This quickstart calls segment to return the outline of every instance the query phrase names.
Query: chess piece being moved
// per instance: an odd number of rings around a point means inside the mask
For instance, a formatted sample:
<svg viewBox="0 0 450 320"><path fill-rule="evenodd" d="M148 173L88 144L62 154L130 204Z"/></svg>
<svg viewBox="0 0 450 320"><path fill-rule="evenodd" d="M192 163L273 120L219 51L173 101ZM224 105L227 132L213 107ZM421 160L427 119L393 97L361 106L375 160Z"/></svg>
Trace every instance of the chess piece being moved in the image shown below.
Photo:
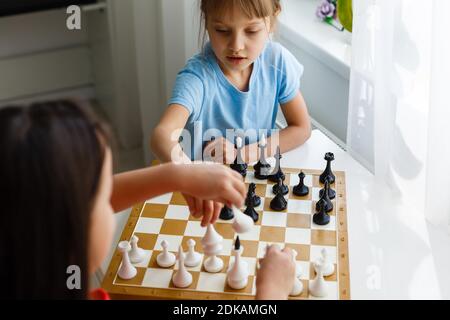
<svg viewBox="0 0 450 320"><path fill-rule="evenodd" d="M219 217L220 219L228 221L228 220L232 220L234 217L233 210L229 207L226 205L225 204L221 210Z"/></svg>
<svg viewBox="0 0 450 320"><path fill-rule="evenodd" d="M267 161L265 157L265 151L267 144L267 142L264 134L263 133L259 142L260 156L259 161L255 164L254 169L254 174L256 179L262 180L267 179L270 172L270 165Z"/></svg>
<svg viewBox="0 0 450 320"><path fill-rule="evenodd" d="M281 168L281 160L282 156L280 151L280 147L278 145L277 150L277 151L275 155L276 162L274 170L275 173L271 175L268 176L268 179L273 182L278 182L278 181L280 178L284 180L285 178L285 176Z"/></svg>
<svg viewBox="0 0 450 320"><path fill-rule="evenodd" d="M138 247L138 243L139 239L136 235L133 235L131 239L131 251L129 252L129 256L132 263L138 263L142 262L145 257L145 251L142 249Z"/></svg>
<svg viewBox="0 0 450 320"><path fill-rule="evenodd" d="M184 263L186 267L195 267L199 265L201 261L201 254L195 251L195 244L196 244L195 240L191 239L187 240L188 251L185 256Z"/></svg>
<svg viewBox="0 0 450 320"><path fill-rule="evenodd" d="M316 271L316 277L312 280L310 281L309 286L309 293L315 297L326 297L327 295L327 284L324 278L323 271L323 265L316 262L314 263L313 264L314 268Z"/></svg>
<svg viewBox="0 0 450 320"><path fill-rule="evenodd" d="M131 250L131 246L129 242L127 241L121 241L118 245L118 249L119 251L122 255L122 262L120 268L118 272L118 276L122 279L127 280L131 279L135 277L137 273L137 270L132 264L129 257L129 251Z"/></svg>
<svg viewBox="0 0 450 320"><path fill-rule="evenodd" d="M256 193L256 184L254 183L250 183L249 186L247 196L245 202L246 207L247 205L248 207L251 202L253 207L258 207L261 203L261 199Z"/></svg>
<svg viewBox="0 0 450 320"><path fill-rule="evenodd" d="M332 171L331 168L331 163L334 159L334 154L330 152L329 152L327 153L326 153L324 158L327 162L326 168L325 168L324 172L320 175L319 179L321 183L326 183L324 182L328 179L330 184L333 184L335 181L335 176Z"/></svg>
<svg viewBox="0 0 450 320"><path fill-rule="evenodd" d="M304 181L305 177L305 175L302 170L298 175L299 179L299 184L293 187L293 194L301 197L304 196L308 195L309 191L309 188L305 185Z"/></svg>
<svg viewBox="0 0 450 320"><path fill-rule="evenodd" d="M203 249L203 251L207 257L203 265L206 271L212 273L217 273L223 269L223 260L217 256L221 253L223 247L222 245L223 241L223 237L219 234L217 232L212 224L208 224L207 229L204 236L201 241Z"/></svg>
<svg viewBox="0 0 450 320"><path fill-rule="evenodd" d="M232 225L233 230L237 233L242 234L240 233L245 233L250 231L254 225L254 220L249 216L245 214L240 210L234 206L232 208L234 216L235 217L233 222Z"/></svg>
<svg viewBox="0 0 450 320"><path fill-rule="evenodd" d="M314 214L313 217L313 221L315 224L323 226L323 225L327 225L330 221L330 216L326 213L325 206L323 202L320 202L319 207L320 205L319 212Z"/></svg>
<svg viewBox="0 0 450 320"><path fill-rule="evenodd" d="M248 165L243 161L242 154L243 142L241 137L237 137L236 139L236 143L237 153L236 158L233 164L230 165L230 168L236 171L242 175L245 179L247 172Z"/></svg>
<svg viewBox="0 0 450 320"><path fill-rule="evenodd" d="M168 268L172 266L176 263L176 257L173 253L168 251L168 243L166 240L162 240L164 241L161 241L161 246L163 250L162 252L158 254L157 259L157 263L160 267L164 268Z"/></svg>
<svg viewBox="0 0 450 320"><path fill-rule="evenodd" d="M272 190L274 194L277 194L279 189L280 189L282 194L285 195L289 193L289 190L288 186L284 184L284 179L285 179L284 175L278 179L277 184L274 184L272 188Z"/></svg>
<svg viewBox="0 0 450 320"><path fill-rule="evenodd" d="M191 285L193 280L191 273L188 272L185 266L184 257L185 259L184 254L182 250L182 246L180 245L178 253L178 269L173 276L172 281L175 287L184 288L185 288Z"/></svg>
<svg viewBox="0 0 450 320"><path fill-rule="evenodd" d="M287 201L284 197L281 188L278 188L276 195L271 201L270 204L270 208L275 211L282 211L286 209L287 207ZM279 184L281 184L281 179L280 177Z"/></svg>
<svg viewBox="0 0 450 320"><path fill-rule="evenodd" d="M324 207L324 210L327 212L331 212L333 209L333 204L330 199L328 189L329 191L330 185L328 179L326 179L325 182L324 190L326 190L327 191L322 193L322 197L317 201L316 206L316 210L319 211L323 203Z"/></svg>
<svg viewBox="0 0 450 320"><path fill-rule="evenodd" d="M240 241L238 236L235 242L233 253L234 257L234 262L227 274L227 282L230 287L237 290L247 287L249 274L248 265L245 261L241 260L241 255L243 250L241 250Z"/></svg>

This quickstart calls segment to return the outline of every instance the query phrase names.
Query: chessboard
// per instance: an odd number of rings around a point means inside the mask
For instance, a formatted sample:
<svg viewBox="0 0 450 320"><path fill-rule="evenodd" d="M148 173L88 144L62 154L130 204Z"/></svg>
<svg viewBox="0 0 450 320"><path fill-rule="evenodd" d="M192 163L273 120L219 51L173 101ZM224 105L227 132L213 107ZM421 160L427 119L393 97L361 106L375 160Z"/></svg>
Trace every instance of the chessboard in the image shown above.
<svg viewBox="0 0 450 320"><path fill-rule="evenodd" d="M287 209L280 212L273 211L269 205L274 195L272 189L274 183L267 180L259 180L255 178L252 166L249 166L245 181L248 187L251 182L256 183L256 192L261 198L261 205L255 208L260 217L250 232L239 235L243 248L242 257L248 264L250 271L248 286L237 291L229 287L226 281L226 274L229 264L233 258L231 253L234 240L236 236L230 221L218 220L214 229L224 238L222 252L219 256L224 262L223 270L217 273L207 273L202 263L197 267L187 269L193 276L192 284L186 288L176 288L172 281L173 274L177 268L177 264L169 268L160 268L155 259L162 252L161 241L166 240L169 245L168 250L176 254L181 244L184 251L188 250L187 241L192 238L196 242L195 251L203 253L201 240L207 229L200 226L200 220L191 216L183 196L179 193L169 193L149 200L134 207L119 241L130 241L133 235L138 237L138 246L145 251L145 260L135 265L137 272L136 276L129 280L124 280L117 276L121 261L121 253L116 249L101 286L115 299L213 299L217 300L236 299L254 299L256 292L255 282L258 259L263 257L267 244L277 244L281 247L287 246L297 251L296 262L302 269L300 280L303 284L304 289L301 295L288 299L317 299L308 293L308 283L316 277L313 262L320 258L323 248L327 251L330 261L334 262L335 273L325 278L327 285L327 295L325 299L350 299L350 284L347 225L345 172L334 171L336 180L331 186L336 192L336 197L332 200L333 210L329 212L330 222L324 226L316 225L312 220L323 184L318 180L322 171L301 169L305 173L304 184L309 186L310 191L308 195L300 197L293 194L292 189L299 181L299 169L281 168L285 174L285 184L289 186L289 194L285 196L288 201Z"/></svg>

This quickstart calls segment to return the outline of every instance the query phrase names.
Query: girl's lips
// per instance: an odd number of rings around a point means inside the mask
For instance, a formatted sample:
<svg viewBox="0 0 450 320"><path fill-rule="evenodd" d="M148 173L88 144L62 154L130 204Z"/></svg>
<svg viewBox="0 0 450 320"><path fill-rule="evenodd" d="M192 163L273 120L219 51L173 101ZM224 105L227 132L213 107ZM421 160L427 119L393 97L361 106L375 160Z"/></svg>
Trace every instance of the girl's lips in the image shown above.
<svg viewBox="0 0 450 320"><path fill-rule="evenodd" d="M236 57L228 56L227 58L231 63L235 64L239 64L247 58L241 57Z"/></svg>

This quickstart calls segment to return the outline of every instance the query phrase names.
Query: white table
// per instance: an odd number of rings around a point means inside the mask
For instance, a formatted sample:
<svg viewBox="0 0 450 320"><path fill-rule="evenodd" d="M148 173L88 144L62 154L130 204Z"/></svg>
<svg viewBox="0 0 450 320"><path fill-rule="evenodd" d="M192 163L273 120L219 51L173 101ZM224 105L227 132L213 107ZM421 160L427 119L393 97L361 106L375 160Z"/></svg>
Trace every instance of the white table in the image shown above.
<svg viewBox="0 0 450 320"><path fill-rule="evenodd" d="M414 215L391 197L380 196L374 176L357 162L348 154L318 130L314 130L310 139L302 146L283 155L281 165L286 167L324 170L326 163L323 156L327 152L334 152L335 158L331 168L346 172L347 202L351 295L352 299L450 299L450 237L426 222L422 214Z"/></svg>

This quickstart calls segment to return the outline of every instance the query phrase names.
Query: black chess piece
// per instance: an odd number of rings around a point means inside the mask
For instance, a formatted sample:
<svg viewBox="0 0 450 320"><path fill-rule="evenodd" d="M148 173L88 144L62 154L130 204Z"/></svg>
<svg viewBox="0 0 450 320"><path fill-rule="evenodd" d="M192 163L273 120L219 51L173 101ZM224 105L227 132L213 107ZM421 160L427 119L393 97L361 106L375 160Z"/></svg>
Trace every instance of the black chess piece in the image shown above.
<svg viewBox="0 0 450 320"><path fill-rule="evenodd" d="M242 156L242 138L238 137L237 140L237 152L236 157L234 161L230 166L230 168L234 170L240 174L245 178L246 177L248 165L243 161Z"/></svg>
<svg viewBox="0 0 450 320"><path fill-rule="evenodd" d="M328 196L329 192L328 191L330 187L329 184L329 179L325 180L325 184L324 189L328 192L324 192L323 191L322 196L316 204L316 210L318 211L320 210L320 206L323 204L325 212L329 212L333 210L333 204Z"/></svg>
<svg viewBox="0 0 450 320"><path fill-rule="evenodd" d="M253 203L249 203L246 208L244 212L244 214L245 214L252 218L255 223L258 221L259 217L259 215L254 208Z"/></svg>
<svg viewBox="0 0 450 320"><path fill-rule="evenodd" d="M256 184L254 183L250 183L249 186L245 203L246 206L249 206L250 203L252 203L253 207L258 207L261 203L261 199L256 193Z"/></svg>
<svg viewBox="0 0 450 320"><path fill-rule="evenodd" d="M328 196L331 200L335 198L336 197L336 193L335 190L334 190L330 187L329 186ZM322 197L323 195L324 190L325 192L325 187L321 189L320 189L319 193L319 197Z"/></svg>
<svg viewBox="0 0 450 320"><path fill-rule="evenodd" d="M286 209L287 207L287 201L284 197L281 191L281 189L276 190L278 191L275 197L271 200L270 204L270 208L275 211L282 211Z"/></svg>
<svg viewBox="0 0 450 320"><path fill-rule="evenodd" d="M277 194L279 189L281 189L283 195L285 195L289 193L289 189L287 185L284 184L284 178L279 178L277 184L273 185L272 190L274 194Z"/></svg>
<svg viewBox="0 0 450 320"><path fill-rule="evenodd" d="M254 166L254 175L256 179L263 180L267 179L270 172L270 167L271 167L269 163L267 163L265 156L265 147L266 149L265 141L265 137L262 137L263 143L260 142L259 146L260 152L260 156L258 161Z"/></svg>
<svg viewBox="0 0 450 320"><path fill-rule="evenodd" d="M331 185L332 184L335 182L335 176L332 171L331 168L331 161L335 160L334 159L334 154L330 152L326 153L324 159L327 161L327 165L324 171L320 176L319 179L321 183L325 183L325 181L328 177L328 179Z"/></svg>
<svg viewBox="0 0 450 320"><path fill-rule="evenodd" d="M326 212L324 205L324 203L321 203L320 207L318 211L318 212L313 215L313 222L318 225L327 225L330 221L330 217Z"/></svg>
<svg viewBox="0 0 450 320"><path fill-rule="evenodd" d="M272 181L273 182L278 182L279 178L283 179L284 181L285 177L285 176L281 168L281 160L282 156L280 151L280 147L278 145L277 150L277 151L275 155L276 162L275 167L274 169L275 173L268 176L268 180Z"/></svg>
<svg viewBox="0 0 450 320"><path fill-rule="evenodd" d="M220 219L225 220L230 220L234 218L234 214L232 209L229 207L225 205L221 210L219 217Z"/></svg>
<svg viewBox="0 0 450 320"><path fill-rule="evenodd" d="M304 183L305 174L304 174L302 170L298 175L299 179L299 184L293 187L293 194L299 196L304 196L308 195L309 191L309 189Z"/></svg>

